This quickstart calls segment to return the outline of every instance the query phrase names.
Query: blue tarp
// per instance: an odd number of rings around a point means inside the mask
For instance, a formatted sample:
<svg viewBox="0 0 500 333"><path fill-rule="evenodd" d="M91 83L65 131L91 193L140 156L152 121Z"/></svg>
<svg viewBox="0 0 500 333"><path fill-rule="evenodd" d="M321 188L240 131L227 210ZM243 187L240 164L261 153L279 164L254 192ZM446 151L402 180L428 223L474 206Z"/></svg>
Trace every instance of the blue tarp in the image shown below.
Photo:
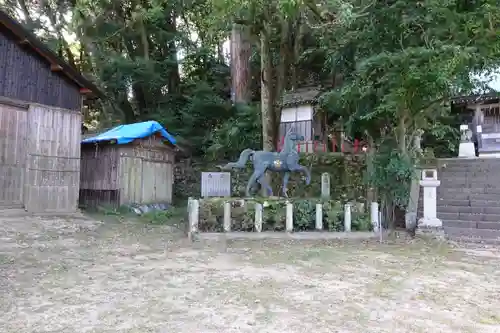
<svg viewBox="0 0 500 333"><path fill-rule="evenodd" d="M170 134L156 121L148 121L145 122L123 125L118 126L96 136L82 140L82 143L94 143L114 140L118 144L128 144L136 139L148 137L157 132L158 132L167 140L172 144L176 144L176 139Z"/></svg>

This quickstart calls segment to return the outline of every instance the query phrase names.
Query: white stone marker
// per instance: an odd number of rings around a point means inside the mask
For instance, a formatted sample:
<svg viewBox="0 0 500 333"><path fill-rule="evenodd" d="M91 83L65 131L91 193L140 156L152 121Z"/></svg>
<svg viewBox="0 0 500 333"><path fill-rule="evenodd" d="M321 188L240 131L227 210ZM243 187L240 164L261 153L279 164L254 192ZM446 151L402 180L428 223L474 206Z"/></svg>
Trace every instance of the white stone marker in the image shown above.
<svg viewBox="0 0 500 333"><path fill-rule="evenodd" d="M379 211L379 207L378 202L373 202L371 203L370 212L372 227L374 232L378 232L379 230L379 216L380 218Z"/></svg>
<svg viewBox="0 0 500 333"><path fill-rule="evenodd" d="M199 216L199 201L195 199L189 199L188 204L188 211L189 231L188 236L191 241L193 241L193 237L196 232L198 232Z"/></svg>
<svg viewBox="0 0 500 333"><path fill-rule="evenodd" d="M286 204L286 231L289 232L293 232L293 204L287 201Z"/></svg>
<svg viewBox="0 0 500 333"><path fill-rule="evenodd" d="M256 232L262 232L263 216L263 208L262 204L258 203L255 203L255 219L254 224Z"/></svg>
<svg viewBox="0 0 500 333"><path fill-rule="evenodd" d="M350 203L346 203L344 207L344 231L347 232L351 232L351 205Z"/></svg>
<svg viewBox="0 0 500 333"><path fill-rule="evenodd" d="M437 218L437 201L436 192L437 188L440 184L440 182L437 178L437 169L426 169L422 171L422 176L420 184L423 188L423 217L419 220L418 225L425 227L438 228L442 227L442 221Z"/></svg>
<svg viewBox="0 0 500 333"><path fill-rule="evenodd" d="M330 187L331 189L330 182L330 174L326 172L321 174L321 198L325 200L331 199L330 198Z"/></svg>
<svg viewBox="0 0 500 333"><path fill-rule="evenodd" d="M461 139L459 146L459 153L458 157L476 157L474 144L471 139L472 139L472 133L470 130L468 125L460 125Z"/></svg>
<svg viewBox="0 0 500 333"><path fill-rule="evenodd" d="M231 203L229 202L225 202L224 205L224 231L226 232L230 232L231 230Z"/></svg>
<svg viewBox="0 0 500 333"><path fill-rule="evenodd" d="M318 204L316 204L316 212L315 225L315 229L318 230L323 230L323 217L322 204L320 203Z"/></svg>

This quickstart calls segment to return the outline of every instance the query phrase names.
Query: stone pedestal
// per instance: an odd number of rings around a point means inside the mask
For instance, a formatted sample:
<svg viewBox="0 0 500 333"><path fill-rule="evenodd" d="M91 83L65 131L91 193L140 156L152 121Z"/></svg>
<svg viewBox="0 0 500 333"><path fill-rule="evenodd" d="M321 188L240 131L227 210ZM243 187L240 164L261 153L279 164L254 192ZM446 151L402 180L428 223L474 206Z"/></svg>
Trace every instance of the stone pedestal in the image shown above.
<svg viewBox="0 0 500 333"><path fill-rule="evenodd" d="M423 216L418 222L418 229L421 231L435 231L441 233L442 229L442 221L437 218L437 188L440 184L440 182L437 178L437 169L427 169L422 171L422 177L420 183L423 188Z"/></svg>
<svg viewBox="0 0 500 333"><path fill-rule="evenodd" d="M459 145L459 153L458 157L465 157L472 158L476 157L474 143L471 141L472 137L472 133L469 128L468 125L462 125L460 126L461 136L461 141Z"/></svg>
<svg viewBox="0 0 500 333"><path fill-rule="evenodd" d="M459 157L476 157L475 152L475 147L473 142L461 142L459 145Z"/></svg>

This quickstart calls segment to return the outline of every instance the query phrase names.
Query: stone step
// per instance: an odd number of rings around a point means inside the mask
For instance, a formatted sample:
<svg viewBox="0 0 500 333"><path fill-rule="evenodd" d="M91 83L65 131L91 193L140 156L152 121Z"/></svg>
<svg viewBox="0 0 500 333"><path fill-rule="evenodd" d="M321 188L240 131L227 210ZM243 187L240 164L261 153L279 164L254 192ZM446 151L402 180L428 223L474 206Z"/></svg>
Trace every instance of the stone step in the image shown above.
<svg viewBox="0 0 500 333"><path fill-rule="evenodd" d="M493 179L489 180L480 180L482 181L474 180L467 180L463 181L463 180L446 179L441 181L441 183L438 189L443 188L481 188L496 189L500 188L500 180Z"/></svg>
<svg viewBox="0 0 500 333"><path fill-rule="evenodd" d="M493 180L500 181L500 173L499 175L500 168L497 170L486 172L475 172L477 173L469 172L461 174L451 173L450 174L446 173L441 174L440 178L438 174L438 178L441 182L449 180L466 181L474 180L475 181L484 181L488 180L489 181Z"/></svg>
<svg viewBox="0 0 500 333"><path fill-rule="evenodd" d="M495 173L491 173L489 174L484 171L479 171L473 170L469 171L465 170L460 170L446 171L438 173L438 178L439 180L452 179L474 179L477 177L490 177L498 179L500 179L500 175L497 172L500 168L496 168L498 169L494 169Z"/></svg>
<svg viewBox="0 0 500 333"><path fill-rule="evenodd" d="M439 195L454 194L460 194L464 193L469 194L500 194L500 188L495 188L475 187L438 187L437 191L438 193L438 197Z"/></svg>
<svg viewBox="0 0 500 333"><path fill-rule="evenodd" d="M443 219L442 221L443 223L443 227L450 227L471 229L481 229L496 230L500 230L500 222L487 222L479 221L457 220L447 220Z"/></svg>
<svg viewBox="0 0 500 333"><path fill-rule="evenodd" d="M458 206L444 206L438 205L437 210L438 215L442 213L468 214L495 214L500 215L500 206L498 207L480 207Z"/></svg>
<svg viewBox="0 0 500 333"><path fill-rule="evenodd" d="M438 172L457 171L470 170L477 169L481 170L482 169L492 169L500 167L500 159L494 158L488 158L486 159L467 159L462 161L456 162L439 162Z"/></svg>
<svg viewBox="0 0 500 333"><path fill-rule="evenodd" d="M480 158L448 158L438 159L438 165L441 167L459 166L482 165L500 165L500 159L498 158L492 158L490 157L486 158L482 157L484 158L478 157Z"/></svg>
<svg viewBox="0 0 500 333"><path fill-rule="evenodd" d="M447 226L443 226L444 231L447 237L456 238L460 238L472 240L483 241L488 240L488 241L492 240L500 242L500 230L485 229L471 228L464 228Z"/></svg>
<svg viewBox="0 0 500 333"><path fill-rule="evenodd" d="M438 197L437 200L437 205L439 210L439 207L448 206L471 207L500 207L500 202L496 200L465 200L447 199L443 199Z"/></svg>
<svg viewBox="0 0 500 333"><path fill-rule="evenodd" d="M454 221L475 221L479 222L480 221L489 222L500 223L500 215L496 214L485 214L463 213L454 213L440 212L438 211L437 217L443 220Z"/></svg>
<svg viewBox="0 0 500 333"><path fill-rule="evenodd" d="M446 165L442 167L438 168L438 178L440 174L441 174L449 172L461 172L470 171L474 172L495 170L499 168L500 167L500 163L491 164L485 163L485 164L453 165Z"/></svg>
<svg viewBox="0 0 500 333"><path fill-rule="evenodd" d="M448 199L453 200L460 200L479 201L483 200L490 201L499 201L500 203L500 194L479 194L457 193L443 192L439 192L438 191L437 196L438 201L444 199L444 200Z"/></svg>

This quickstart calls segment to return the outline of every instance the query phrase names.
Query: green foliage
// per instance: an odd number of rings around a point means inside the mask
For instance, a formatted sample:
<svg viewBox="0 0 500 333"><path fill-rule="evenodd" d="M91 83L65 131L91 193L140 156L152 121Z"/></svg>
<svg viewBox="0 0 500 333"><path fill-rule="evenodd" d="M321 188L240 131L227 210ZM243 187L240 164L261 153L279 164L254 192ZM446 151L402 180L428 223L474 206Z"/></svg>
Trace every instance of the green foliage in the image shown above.
<svg viewBox="0 0 500 333"><path fill-rule="evenodd" d="M294 203L294 210L293 208L294 216L294 229L297 231L313 230L315 225L315 216L316 202L309 200L302 200Z"/></svg>
<svg viewBox="0 0 500 333"><path fill-rule="evenodd" d="M263 231L284 231L286 223L286 200L280 200L264 199L256 199L248 200L242 205L240 200L234 199L229 199L232 207L231 212L232 223L231 228L232 231L254 231L255 211L255 203L259 203L263 204ZM315 231L316 204L321 203L323 206L323 219L324 229L330 231L344 231L344 216L343 205L341 202L333 200L323 201L317 198L299 198L295 199L290 199L293 205L294 231ZM200 231L205 232L223 232L223 208L225 199L208 199L201 201L199 227ZM372 229L368 213L356 210L358 205L352 205L352 225L351 227L353 231L368 231Z"/></svg>
<svg viewBox="0 0 500 333"><path fill-rule="evenodd" d="M327 171L330 175L331 194L332 198L345 202L349 200L361 201L365 198L366 186L364 182L365 162L363 155L357 156L343 155L332 153L319 153L317 154L301 154L300 163L311 169L312 176L311 184L306 186L302 175L297 173L291 173L288 189L289 196L296 198L316 198L321 196L321 174ZM218 171L217 165L223 164L227 161L209 163L203 161L193 161L190 165L186 166L179 164L179 173L174 184L174 196L178 199L190 197L198 197L201 192L201 171ZM232 196L239 197L244 195L247 182L252 170L249 162L247 168L243 170L235 170L231 172ZM275 195L281 195L282 175L275 173L272 179L273 191Z"/></svg>
<svg viewBox="0 0 500 333"><path fill-rule="evenodd" d="M337 201L328 201L323 204L323 214L324 228L330 231L342 231L344 227L343 222L344 216L344 212L343 207L341 202Z"/></svg>
<svg viewBox="0 0 500 333"><path fill-rule="evenodd" d="M371 172L367 173L369 183L379 191L382 201L389 203L396 207L405 208L408 203L409 193L411 182L416 176L415 162L410 157L403 155L395 149L393 145L386 141L375 156L373 162L373 167Z"/></svg>
<svg viewBox="0 0 500 333"><path fill-rule="evenodd" d="M352 231L372 231L373 229L373 225L372 225L369 212L355 212L352 217L352 221L351 228Z"/></svg>
<svg viewBox="0 0 500 333"><path fill-rule="evenodd" d="M216 127L207 139L207 145L206 156L214 160L237 159L241 151L247 148L258 150L262 147L261 123L261 119L259 115L259 111L254 107L246 105L239 105L232 108L234 114L227 121L223 122Z"/></svg>
<svg viewBox="0 0 500 333"><path fill-rule="evenodd" d="M286 204L282 201L267 200L263 210L263 231L284 231L286 224ZM253 215L251 222L254 222Z"/></svg>
<svg viewBox="0 0 500 333"><path fill-rule="evenodd" d="M148 212L140 216L141 220L147 223L155 225L174 225L178 226L183 225L186 221L186 207L169 207L169 209L164 211L154 211Z"/></svg>
<svg viewBox="0 0 500 333"><path fill-rule="evenodd" d="M324 95L322 101L326 110L347 120L348 127L367 133L376 140L386 136L393 136L398 142L400 149L404 135L411 135L416 129L431 130L439 134L437 122L450 111L446 103L450 97L459 92L468 93L477 83L471 73L496 68L500 62L500 42L491 28L500 22L499 14L486 14L485 8L498 7L498 2L490 1L469 2L465 8L462 1L446 1L430 0L417 2L399 1L384 2L365 0L353 1L354 6L367 7L365 15L359 15L348 25L338 25L328 31L321 30L325 36L322 40L327 51L326 62L332 72L341 72L344 77L344 84ZM407 140L407 149L411 149L411 140Z"/></svg>

